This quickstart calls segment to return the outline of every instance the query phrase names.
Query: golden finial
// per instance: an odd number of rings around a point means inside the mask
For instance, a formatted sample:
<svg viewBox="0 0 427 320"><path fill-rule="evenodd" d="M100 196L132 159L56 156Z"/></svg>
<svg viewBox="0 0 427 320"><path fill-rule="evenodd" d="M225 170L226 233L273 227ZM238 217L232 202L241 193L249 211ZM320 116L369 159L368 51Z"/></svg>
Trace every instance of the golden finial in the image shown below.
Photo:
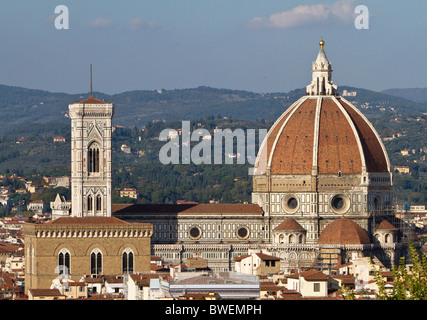
<svg viewBox="0 0 427 320"><path fill-rule="evenodd" d="M323 40L323 36L321 36L321 42L320 40L319 44L322 49L325 44L325 42Z"/></svg>

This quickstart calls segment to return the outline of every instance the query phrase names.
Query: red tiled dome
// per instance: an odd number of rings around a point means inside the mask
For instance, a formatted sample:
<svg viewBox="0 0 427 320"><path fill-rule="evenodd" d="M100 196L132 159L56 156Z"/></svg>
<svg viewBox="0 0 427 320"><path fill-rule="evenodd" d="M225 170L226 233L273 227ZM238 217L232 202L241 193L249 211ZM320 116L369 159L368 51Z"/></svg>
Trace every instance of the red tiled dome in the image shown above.
<svg viewBox="0 0 427 320"><path fill-rule="evenodd" d="M327 59L323 47L325 42L321 40L319 53L312 69L312 83L307 87L306 94L285 111L272 127L262 145L255 164L256 174L263 174L269 172L273 175L359 174L367 172L372 173L384 173L391 172L388 157L379 136L374 128L358 109L349 102L337 94L337 86L333 84L331 76L332 72L331 64Z"/></svg>
<svg viewBox="0 0 427 320"><path fill-rule="evenodd" d="M369 244L370 240L368 235L365 230L352 220L348 219L342 216L341 218L334 221L324 228L318 239L318 244L340 244L344 245L349 244Z"/></svg>
<svg viewBox="0 0 427 320"><path fill-rule="evenodd" d="M361 174L365 166L365 172L389 172L389 161L384 147L376 131L366 118L349 102L340 96L304 96L284 112L269 131L259 154L264 156L262 161L259 155L256 165L259 172L264 172L269 166L272 174L311 174L313 168L317 168L317 174Z"/></svg>

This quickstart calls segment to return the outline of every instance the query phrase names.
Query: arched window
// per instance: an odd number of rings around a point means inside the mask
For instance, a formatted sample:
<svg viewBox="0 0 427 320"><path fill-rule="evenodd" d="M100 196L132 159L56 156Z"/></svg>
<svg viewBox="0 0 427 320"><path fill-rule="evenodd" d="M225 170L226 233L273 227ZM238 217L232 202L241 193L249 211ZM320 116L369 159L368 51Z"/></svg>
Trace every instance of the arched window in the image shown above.
<svg viewBox="0 0 427 320"><path fill-rule="evenodd" d="M102 254L100 250L98 249L94 249L96 250L93 250L90 257L91 267L91 274L102 274Z"/></svg>
<svg viewBox="0 0 427 320"><path fill-rule="evenodd" d="M295 241L295 237L292 233L290 236L289 234L289 243L294 243Z"/></svg>
<svg viewBox="0 0 427 320"><path fill-rule="evenodd" d="M89 146L88 153L88 172L91 173L97 173L99 172L100 160L100 150L99 145L95 142Z"/></svg>
<svg viewBox="0 0 427 320"><path fill-rule="evenodd" d="M70 274L70 254L68 250L64 249L62 250L61 250L58 256L58 274L62 274L66 275Z"/></svg>
<svg viewBox="0 0 427 320"><path fill-rule="evenodd" d="M101 195L97 195L96 200L96 211L99 212L102 210L102 199Z"/></svg>
<svg viewBox="0 0 427 320"><path fill-rule="evenodd" d="M122 273L124 274L129 273L133 273L134 261L134 255L131 249L127 249L123 252L122 257Z"/></svg>
<svg viewBox="0 0 427 320"><path fill-rule="evenodd" d="M89 212L92 211L93 211L93 200L92 195L88 195L87 200L87 207Z"/></svg>

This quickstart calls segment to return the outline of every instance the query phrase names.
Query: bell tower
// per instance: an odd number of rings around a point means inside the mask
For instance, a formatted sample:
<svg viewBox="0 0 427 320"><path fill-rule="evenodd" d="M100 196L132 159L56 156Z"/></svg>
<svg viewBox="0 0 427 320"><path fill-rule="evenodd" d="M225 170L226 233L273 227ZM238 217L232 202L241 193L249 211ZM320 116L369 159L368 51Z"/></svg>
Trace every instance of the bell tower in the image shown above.
<svg viewBox="0 0 427 320"><path fill-rule="evenodd" d="M71 216L75 217L98 216L111 217L112 154L112 147L111 143L112 131L112 117L114 113L114 107L112 103L105 102L94 98L92 92L92 64L91 67L91 93L89 98L83 101L77 102L69 105L69 115L71 119L71 195L72 199Z"/></svg>

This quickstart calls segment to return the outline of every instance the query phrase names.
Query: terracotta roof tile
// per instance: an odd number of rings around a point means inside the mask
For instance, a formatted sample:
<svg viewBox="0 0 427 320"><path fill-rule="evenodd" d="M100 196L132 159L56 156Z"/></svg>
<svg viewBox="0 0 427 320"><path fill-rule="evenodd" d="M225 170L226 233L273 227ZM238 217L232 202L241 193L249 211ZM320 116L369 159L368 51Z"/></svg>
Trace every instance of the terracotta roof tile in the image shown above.
<svg viewBox="0 0 427 320"><path fill-rule="evenodd" d="M115 216L119 217L120 215L137 214L160 214L164 213L168 214L172 213L183 214L258 214L263 214L263 209L256 204L137 204L131 205L113 204L112 210Z"/></svg>
<svg viewBox="0 0 427 320"><path fill-rule="evenodd" d="M52 225L106 225L129 224L128 222L122 220L115 217L62 217L48 222L45 224Z"/></svg>
<svg viewBox="0 0 427 320"><path fill-rule="evenodd" d="M87 99L79 102L76 103L78 104L109 104L111 103L107 102L97 99L93 97L91 97Z"/></svg>
<svg viewBox="0 0 427 320"><path fill-rule="evenodd" d="M63 296L58 289L29 289L32 295L35 296Z"/></svg>
<svg viewBox="0 0 427 320"><path fill-rule="evenodd" d="M275 228L273 229L276 231L281 231L279 230L288 231L305 231L305 230L297 221L292 218L287 218L280 224Z"/></svg>
<svg viewBox="0 0 427 320"><path fill-rule="evenodd" d="M385 219L383 219L379 224L376 229L379 230L398 230L397 228L393 226L390 222Z"/></svg>

